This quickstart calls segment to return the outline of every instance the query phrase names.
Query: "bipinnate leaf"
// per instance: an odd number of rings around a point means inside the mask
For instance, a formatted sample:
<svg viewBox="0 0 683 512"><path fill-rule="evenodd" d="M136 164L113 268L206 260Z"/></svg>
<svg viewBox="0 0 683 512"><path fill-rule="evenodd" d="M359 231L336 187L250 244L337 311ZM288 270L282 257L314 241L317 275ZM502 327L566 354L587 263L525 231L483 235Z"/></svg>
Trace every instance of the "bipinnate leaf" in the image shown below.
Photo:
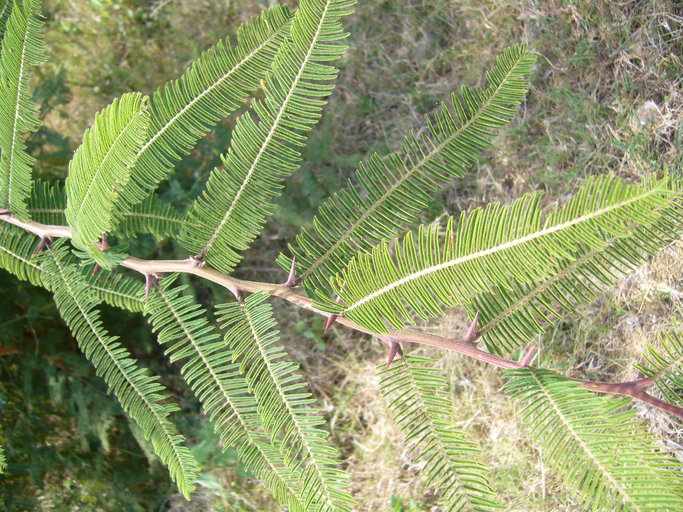
<svg viewBox="0 0 683 512"><path fill-rule="evenodd" d="M487 72L488 88L480 90L463 86L460 95L453 93L450 103L442 103L440 109L427 118L428 130L407 136L401 151L383 159L376 153L361 164L356 174L355 182L335 194L321 206L313 221L313 228L303 229L296 239L298 248L289 247L296 258L299 277L311 296L314 290L325 291L329 289L329 279L341 271L358 251L369 251L373 245L396 236L416 221L418 216L430 203L437 192L454 178L463 176L475 162L480 152L490 147L492 138L514 118L519 104L524 100L535 58L524 46L517 45L506 49L496 60L496 66ZM290 266L290 261L282 255L278 260L287 270Z"/></svg>
<svg viewBox="0 0 683 512"><path fill-rule="evenodd" d="M185 380L201 403L206 413L223 442L224 449L235 446L245 465L261 480L278 501L293 511L306 512L306 501L301 489L301 473L297 463L285 456L285 448L281 441L266 435L256 401L237 363L232 362L232 353L215 328L209 324L204 309L195 302L191 296L182 294L187 286L172 287L176 277L168 276L150 295L146 310L150 322L157 333L159 343L167 347L166 354L172 362L182 361L181 371Z"/></svg>
<svg viewBox="0 0 683 512"><path fill-rule="evenodd" d="M635 366L648 378L652 379L668 402L683 405L683 333L680 323L676 322L671 329L663 332L659 336L658 348L648 343L644 356L645 362Z"/></svg>
<svg viewBox="0 0 683 512"><path fill-rule="evenodd" d="M141 203L134 205L127 211L123 213L123 218L117 229L118 233L125 237L135 237L140 234L150 234L159 239L168 237L175 238L183 222L183 216L171 205L162 201L156 194L152 194Z"/></svg>
<svg viewBox="0 0 683 512"><path fill-rule="evenodd" d="M150 101L150 124L145 143L139 148L131 181L127 184L116 202L120 210L128 210L130 206L140 203L164 180L177 163L194 148L198 141L209 133L221 120L225 119L247 100L249 95L258 89L288 31L292 15L287 7L277 5L245 23L238 29L237 44L233 44L227 39L220 41L201 55L181 77L166 84L155 92Z"/></svg>
<svg viewBox="0 0 683 512"><path fill-rule="evenodd" d="M43 22L39 20L41 0L19 0L14 3L6 25L0 56L0 122L2 126L0 133L0 208L8 208L18 219L29 220L29 215L26 208L26 201L30 194L32 180L31 173L35 159L27 153L24 137L27 133L36 131L41 124L36 106L31 100L31 95L28 87L31 68L41 64L45 59L45 50L42 33Z"/></svg>
<svg viewBox="0 0 683 512"><path fill-rule="evenodd" d="M0 0L0 51L1 49L1 42L4 37L7 22L12 10L13 4L14 4L13 0Z"/></svg>
<svg viewBox="0 0 683 512"><path fill-rule="evenodd" d="M489 472L481 460L481 450L477 444L466 439L464 432L454 426L452 415L453 405L448 393L445 379L434 365L435 361L425 358L410 356L396 360L389 368L381 367L378 373L381 379L380 389L399 427L406 437L409 457L421 467L420 474L427 486L432 486L439 497L438 501L443 510L451 512L490 512L502 509L489 483Z"/></svg>
<svg viewBox="0 0 683 512"><path fill-rule="evenodd" d="M641 422L637 420L633 409L618 411L631 401L596 396L578 383L544 370L525 369L506 371L508 379L504 389L512 395L512 400L535 445L542 449L542 454L550 470L558 474L580 501L583 511L631 511L646 512L683 511L683 499L676 491L680 489L681 464L669 457Z"/></svg>
<svg viewBox="0 0 683 512"><path fill-rule="evenodd" d="M308 133L321 117L321 112L333 87L337 72L333 64L342 54L346 46L338 42L346 36L339 20L350 12L354 0L302 0L291 26L291 37L283 42L274 61L272 72L268 74L264 86L265 99L253 103L254 118L249 111L238 119L227 155L222 157L223 165L212 172L205 191L192 205L187 214L188 225L181 229L179 241L188 250L221 272L230 273L242 256L237 251L246 250L264 226L266 217L272 213L274 200L281 192L283 181L299 167L301 160L300 148L305 145Z"/></svg>
<svg viewBox="0 0 683 512"><path fill-rule="evenodd" d="M27 202L28 212L32 220L43 224L52 225L66 225L67 221L64 212L67 202L65 189L63 183L52 183L39 179L34 181L32 192Z"/></svg>
<svg viewBox="0 0 683 512"><path fill-rule="evenodd" d="M372 253L358 255L332 282L334 291L340 298L340 304L321 294L317 306L335 314L342 314L378 333L387 332L388 327L401 328L407 323L412 323L412 313L424 319L441 315L444 308L469 302L475 295L512 282L523 284L542 280L554 274L561 263L576 257L571 248L581 244L592 249L605 249L614 238L627 237L639 228L644 235L676 198L671 178L658 180L651 176L638 185L628 185L610 174L590 179L565 206L557 208L544 219L539 203L540 194L527 194L509 206L496 204L461 215L456 229L453 219L449 220L443 238L438 224L420 227L416 236L410 233L395 243L392 251L386 243L373 248Z"/></svg>
<svg viewBox="0 0 683 512"><path fill-rule="evenodd" d="M255 395L264 428L274 438L281 438L287 459L301 460L304 502L313 504L313 510L348 511L355 503L348 490L348 476L340 467L339 453L330 442L328 433L321 428L324 422L320 412L313 406L314 400L305 389L305 384L297 372L299 364L287 361L285 349L279 344L279 335L270 305L264 301L269 297L264 292L249 295L243 302L219 305L217 317L221 327L227 329L225 343L230 349L233 362L238 362L251 392Z"/></svg>
<svg viewBox="0 0 683 512"><path fill-rule="evenodd" d="M165 202L157 194L152 194L141 203L133 206L128 210L120 212L122 217L120 222L116 228L115 234L128 238L134 238L141 234L150 234L159 239L176 236L182 223L182 215L171 205ZM67 201L65 188L58 183L50 183L37 179L34 183L33 191L28 201L28 211L32 219L43 224L58 225L63 225L67 224L65 213Z"/></svg>
<svg viewBox="0 0 683 512"><path fill-rule="evenodd" d="M41 262L34 258L34 252L38 241L36 237L15 226L3 222L0 226L0 268L1 268L13 274L23 281L27 281L34 285L39 286L47 287L46 280L43 269L41 267Z"/></svg>
<svg viewBox="0 0 683 512"><path fill-rule="evenodd" d="M558 262L553 274L539 281L522 285L514 281L473 297L466 305L471 317L478 313L480 338L492 353L503 354L529 343L559 319L574 311L578 306L594 300L597 294L607 289L659 251L683 235L683 201L678 191L678 198L662 211L660 219L652 225L642 228L635 228L629 236L623 237L616 236L606 240L607 246L595 248L579 243L568 248L571 258Z"/></svg>
<svg viewBox="0 0 683 512"><path fill-rule="evenodd" d="M21 280L29 282L34 285L48 288L49 280L54 277L44 265L42 260L34 254L39 242L36 237L12 225L4 223L0 225L0 268L4 269L13 274ZM145 289L144 282L129 276L103 270L94 275L92 273L84 278L92 294L99 301L103 301L114 307L134 312L143 312L145 301ZM70 264L80 263L72 254L64 257L65 261Z"/></svg>
<svg viewBox="0 0 683 512"><path fill-rule="evenodd" d="M168 402L169 395L155 376L151 376L132 359L126 348L103 328L96 306L99 302L96 295L92 293L78 265L68 262L68 247L60 241L44 255L44 270L60 314L69 327L84 354L96 368L97 374L103 378L125 411L143 431L146 439L150 439L156 453L167 466L171 477L177 484L180 491L188 498L193 489L198 464L185 445L183 436L178 433L167 416L180 409L176 404Z"/></svg>
<svg viewBox="0 0 683 512"><path fill-rule="evenodd" d="M139 93L128 93L114 100L112 104L96 115L94 124L84 134L83 142L76 152L69 166L69 174L66 181L67 206L65 212L66 218L72 229L72 238L74 246L85 251L99 263L108 268L107 260L100 254L100 250L95 245L103 236L112 232L121 220L123 212L116 208L117 198L130 179L131 171L137 157L137 153L144 141L148 122L148 114L145 107L146 99Z"/></svg>

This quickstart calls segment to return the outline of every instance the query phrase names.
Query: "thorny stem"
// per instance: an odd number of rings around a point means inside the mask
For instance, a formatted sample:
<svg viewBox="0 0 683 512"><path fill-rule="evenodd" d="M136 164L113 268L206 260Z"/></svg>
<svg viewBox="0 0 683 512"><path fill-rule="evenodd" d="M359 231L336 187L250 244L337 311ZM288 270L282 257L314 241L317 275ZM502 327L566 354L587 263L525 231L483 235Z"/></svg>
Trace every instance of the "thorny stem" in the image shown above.
<svg viewBox="0 0 683 512"><path fill-rule="evenodd" d="M312 300L295 292L296 287L290 276L284 284L277 284L243 280L232 277L206 266L203 260L193 257L183 260L146 260L130 256L121 261L122 266L141 273L149 284L164 273L187 273L213 282L228 289L239 300L246 293L264 292L272 296L279 297L309 311L328 317L329 313L318 309L314 306ZM533 354L523 355L520 361L500 357L478 349L473 342L481 331L477 331L476 320L472 325L468 333L461 339L454 339L408 330L391 330L383 335L372 331L343 316L337 316L334 321L357 331L375 336L386 342L394 355L400 351L400 344L407 342L418 343L458 352L467 356L504 369L533 368L529 364ZM642 378L635 380L616 383L570 379L581 384L585 388L595 392L628 396L637 399L675 415L683 420L683 408L666 402L645 392L645 388L655 381L651 378ZM38 236L43 240L66 237L71 239L71 230L69 226L46 225L31 221L22 221L13 216L7 209L0 209L0 220L17 226Z"/></svg>

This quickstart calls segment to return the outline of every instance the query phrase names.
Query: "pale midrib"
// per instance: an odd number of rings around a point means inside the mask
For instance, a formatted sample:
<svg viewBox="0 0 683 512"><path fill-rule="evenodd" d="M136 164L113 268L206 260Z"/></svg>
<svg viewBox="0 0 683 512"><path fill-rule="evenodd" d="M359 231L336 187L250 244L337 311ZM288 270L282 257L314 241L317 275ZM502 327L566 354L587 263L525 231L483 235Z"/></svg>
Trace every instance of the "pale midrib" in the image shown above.
<svg viewBox="0 0 683 512"><path fill-rule="evenodd" d="M534 373L531 374L544 395L551 405L556 414L573 438L584 451L600 472L605 476L617 493L623 497L625 501L631 503L636 511L641 512L642 510L633 500L624 487L618 482L607 468L598 460L596 456L581 437L576 433L564 414L556 403L554 399L548 392L543 384Z"/></svg>
<svg viewBox="0 0 683 512"><path fill-rule="evenodd" d="M327 503L334 507L334 502L329 493L328 484L322 473L317 461L310 448L308 442L301 429L298 419L298 417L292 409L286 394L282 389L279 381L272 368L270 360L264 350L261 339L258 334L254 326L249 309L242 303L240 307L261 355L261 359L265 364L271 378L277 389L278 393L290 416L297 430L301 443L305 448L309 460L313 465L323 488Z"/></svg>
<svg viewBox="0 0 683 512"><path fill-rule="evenodd" d="M141 298L126 294L125 293L106 288L91 284L88 285L95 290L99 290L103 295L108 294L117 296L128 299L133 302L145 303Z"/></svg>
<svg viewBox="0 0 683 512"><path fill-rule="evenodd" d="M432 433L432 437L437 440L438 446L443 458L448 461L448 465L450 469L450 474L457 485L457 489L465 499L467 503L468 510L476 510L472 503L471 498L467 492L467 488L461 481L456 467L451 467L451 459L446 448L433 423L431 417L428 413L428 409L423 399L422 393L415 379L413 374L410 370L409 363L404 359L402 362L410 380L412 386L416 391L422 414Z"/></svg>
<svg viewBox="0 0 683 512"><path fill-rule="evenodd" d="M63 270L57 258L53 257L70 295L84 319L102 347L106 352L110 359L116 366L119 371L142 401L152 413L169 443L172 447L182 471L183 477L186 473L187 469L179 453L177 447L157 411L153 406L141 392L122 367L101 338L97 330L90 320L86 311L82 308L80 303L76 300L76 296L69 282L66 278Z"/></svg>
<svg viewBox="0 0 683 512"><path fill-rule="evenodd" d="M18 131L17 125L19 117L20 108L21 86L25 69L25 54L27 46L27 40L29 31L30 17L31 13L27 13L26 22L26 28L24 33L22 51L20 59L20 67L18 76L16 93L15 112L12 129L12 136L7 166L8 172L8 180L7 199L6 203L11 210L11 203L12 187L14 175L12 171L16 142Z"/></svg>
<svg viewBox="0 0 683 512"><path fill-rule="evenodd" d="M82 199L78 208L74 212L75 217L78 219L85 208L86 208L88 199L94 183L97 181L97 176L103 171L105 162L109 159L110 154L119 142L133 122L137 120L141 112L136 112L129 120L121 130L109 147L97 166L96 170L92 175L85 194ZM125 186L131 176L129 171L127 178L121 185ZM112 204L117 201L112 200ZM96 132L91 134L95 136Z"/></svg>
<svg viewBox="0 0 683 512"><path fill-rule="evenodd" d="M513 305L508 307L494 318L486 324L486 326L479 330L479 335L483 336L491 330L504 319L511 315L515 311L520 310L535 298L541 295L544 291L571 274L572 271L591 259L597 254L605 249L594 249L582 257L576 260L562 270L557 274L525 294L517 301ZM608 244L613 243L615 239L611 239Z"/></svg>
<svg viewBox="0 0 683 512"><path fill-rule="evenodd" d="M297 502L301 503L297 494L280 474L279 468L275 467L256 441L253 438L252 432L248 427L238 409L234 404L222 383L215 372L213 367L204 354L191 332L186 328L184 323L167 297L160 288L159 293L167 307L201 359L205 367L209 372L213 380L218 386L225 400L229 405L242 428L251 445L259 452L268 465L286 486L290 494Z"/></svg>
<svg viewBox="0 0 683 512"><path fill-rule="evenodd" d="M122 216L126 217L143 218L148 218L165 222L174 223L180 224L184 222L182 219L178 219L161 215L148 214L136 212L123 212ZM28 210L31 213L51 213L60 214L64 213L64 209L50 209L32 208ZM186 223L192 227L200 227L199 224Z"/></svg>
<svg viewBox="0 0 683 512"><path fill-rule="evenodd" d="M509 72L492 93L472 117L449 137L433 149L408 171L376 201L366 209L363 213L337 240L336 242L299 277L303 280L314 272L330 258L334 252L354 234L357 228L365 222L398 188L427 162L440 152L445 146L449 144L458 137L477 120L490 105L493 99L516 68L516 65L511 67Z"/></svg>
<svg viewBox="0 0 683 512"><path fill-rule="evenodd" d="M663 192L663 189L656 188L629 199L566 222L557 225L496 246L491 248L479 251L436 265L423 269L398 280L364 297L344 310L345 314L389 292L414 280L438 271L464 263L468 261L494 254L559 231L590 220L643 199L651 195Z"/></svg>
<svg viewBox="0 0 683 512"><path fill-rule="evenodd" d="M253 56L267 46L289 23L289 21L281 26L259 45L250 52L237 63L225 74L211 85L194 98L163 125L148 142L145 143L137 153L136 158L139 158L146 150L159 137L181 116L183 115L205 96L218 87L234 73L238 71Z"/></svg>
<svg viewBox="0 0 683 512"><path fill-rule="evenodd" d="M302 62L299 70L277 114L270 130L247 173L239 189L222 220L201 251L201 254L206 255L209 251L218 235L230 217L242 194L246 188L261 158L274 135L289 102L302 76L307 63L311 56L324 22L326 14L330 4L330 0L328 0L320 16L320 20L315 33L311 40L308 51Z"/></svg>
<svg viewBox="0 0 683 512"><path fill-rule="evenodd" d="M64 213L64 209L56 208L57 209L39 208L30 208L27 210L31 213Z"/></svg>
<svg viewBox="0 0 683 512"><path fill-rule="evenodd" d="M162 221L172 223L183 223L182 219L177 219L160 215L148 214L133 212L125 212L123 215L127 217L131 217L148 218ZM198 224L188 224L189 226L193 226L198 227Z"/></svg>
<svg viewBox="0 0 683 512"><path fill-rule="evenodd" d="M41 266L34 263L26 259L20 255L13 252L4 247L0 246L0 250L25 264L35 269L46 273L50 276L54 275L44 270ZM138 302L143 302L141 299L127 294L106 288L100 287L96 285L88 285L95 290L99 290L100 292L118 296Z"/></svg>
<svg viewBox="0 0 683 512"><path fill-rule="evenodd" d="M20 255L11 251L4 247L0 246L0 250L1 250L7 254L27 265L32 267L38 270L42 271L42 270L41 266L37 265L29 260L26 259ZM47 275L51 275L53 274L49 274Z"/></svg>

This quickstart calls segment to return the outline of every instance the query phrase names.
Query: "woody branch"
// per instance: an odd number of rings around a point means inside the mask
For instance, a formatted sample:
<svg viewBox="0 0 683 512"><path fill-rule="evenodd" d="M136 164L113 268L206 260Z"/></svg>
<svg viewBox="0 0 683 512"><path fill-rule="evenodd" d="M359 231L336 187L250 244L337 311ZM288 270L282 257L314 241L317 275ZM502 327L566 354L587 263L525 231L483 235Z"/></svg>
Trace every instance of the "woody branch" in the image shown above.
<svg viewBox="0 0 683 512"><path fill-rule="evenodd" d="M264 292L283 299L311 312L329 317L329 313L316 308L311 299L296 293L291 276L285 284L266 283L238 279L224 274L205 265L203 261L191 257L184 260L145 260L128 255L121 263L122 266L143 274L149 284L151 277L166 273L186 273L208 280L226 288L236 297L240 297L247 293ZM517 361L500 357L478 349L473 342L478 335L476 317L468 333L461 339L448 338L410 330L392 330L383 334L374 332L343 316L337 316L336 322L357 331L376 336L388 344L390 351L390 362L394 355L401 354L401 344L407 342L427 345L454 351L495 366L506 369L525 368L534 368L530 365L534 352L532 347ZM595 392L628 396L637 399L675 415L683 420L683 407L679 407L652 396L645 391L646 387L653 383L653 379L641 379L619 383L600 382L578 379L571 379L581 384L585 388ZM57 238L71 238L71 230L69 226L47 225L31 221L22 221L16 218L7 209L0 209L0 220L17 226L40 237L42 246L50 246L44 242Z"/></svg>

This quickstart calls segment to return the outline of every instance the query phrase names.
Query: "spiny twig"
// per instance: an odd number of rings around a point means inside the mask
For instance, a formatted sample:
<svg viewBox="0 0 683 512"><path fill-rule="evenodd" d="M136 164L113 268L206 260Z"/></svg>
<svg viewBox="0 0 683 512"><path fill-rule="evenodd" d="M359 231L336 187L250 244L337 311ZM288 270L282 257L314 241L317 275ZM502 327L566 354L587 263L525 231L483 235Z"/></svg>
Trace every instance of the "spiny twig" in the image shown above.
<svg viewBox="0 0 683 512"><path fill-rule="evenodd" d="M481 350L473 343L481 333L478 327L478 313L464 338L456 339L448 338L407 330L391 330L386 334L379 334L368 329L345 317L317 309L313 304L312 300L296 293L288 283L278 284L241 280L224 274L207 266L202 258L192 257L185 260L145 260L129 256L121 262L122 266L136 271L145 276L146 283L154 278L158 279L164 273L188 273L211 281L224 287L233 293L238 299L246 293L264 292L270 295L282 298L306 310L328 317L328 324L339 323L357 331L376 336L389 344L390 363L397 354L402 354L401 344L409 342L423 344L458 352L483 362L507 369L524 368L534 368L528 365L533 357L533 347L518 361L504 358ZM595 392L623 395L637 399L671 413L683 420L683 408L663 401L646 393L643 389L654 382L652 378L619 383L597 382L571 378L583 387ZM0 209L0 221L7 222L39 236L41 240L66 237L71 239L71 229L67 226L44 225L33 221L21 221L5 210Z"/></svg>

